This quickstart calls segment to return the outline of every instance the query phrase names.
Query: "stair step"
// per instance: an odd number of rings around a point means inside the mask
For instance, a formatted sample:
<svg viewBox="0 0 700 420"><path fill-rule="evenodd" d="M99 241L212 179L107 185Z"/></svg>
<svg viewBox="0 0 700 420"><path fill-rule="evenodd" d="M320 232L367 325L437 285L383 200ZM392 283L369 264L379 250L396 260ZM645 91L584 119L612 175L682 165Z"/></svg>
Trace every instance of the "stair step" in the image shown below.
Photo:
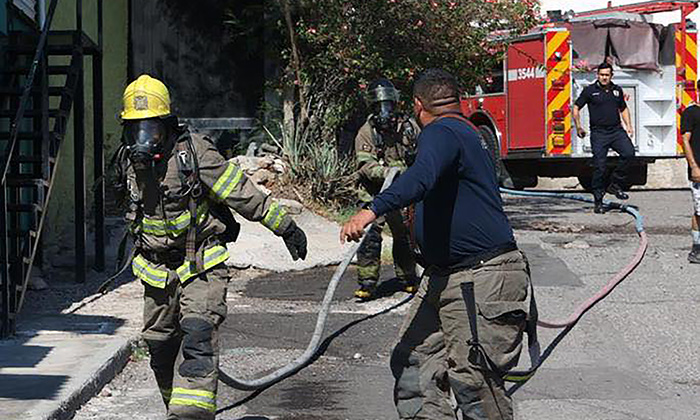
<svg viewBox="0 0 700 420"><path fill-rule="evenodd" d="M72 71L72 67L68 65L54 65L48 67L48 75L67 75ZM23 66L15 67L3 69L0 73L11 74L28 75L30 68Z"/></svg>
<svg viewBox="0 0 700 420"><path fill-rule="evenodd" d="M40 156L16 156L13 160L19 163L23 163L32 164L32 163L37 164L43 163L43 158ZM54 164L55 162L55 158L49 156L48 160L50 164Z"/></svg>
<svg viewBox="0 0 700 420"><path fill-rule="evenodd" d="M48 116L51 118L67 117L68 112L60 109L48 109ZM24 113L24 118L31 117L42 116L42 111L35 109L27 109ZM0 110L0 118L14 118L16 114L16 110Z"/></svg>
<svg viewBox="0 0 700 420"><path fill-rule="evenodd" d="M18 140L33 140L42 138L42 134L39 132L18 132ZM11 132L4 131L0 133L0 140L9 140ZM52 132L49 133L49 138L55 138L56 134Z"/></svg>
<svg viewBox="0 0 700 420"><path fill-rule="evenodd" d="M8 203L7 208L9 212L17 212L28 213L26 212L34 213L38 213L42 211L42 207L38 204L34 203L24 203L20 204Z"/></svg>
<svg viewBox="0 0 700 420"><path fill-rule="evenodd" d="M48 54L65 55L71 54L75 50L74 41L75 30L51 30L47 40L47 50ZM11 41L8 51L23 54L34 54L38 40L38 35L25 32L13 31L9 33ZM99 51L97 44L86 34L83 32L80 37L80 42L85 53L91 54Z"/></svg>
<svg viewBox="0 0 700 420"><path fill-rule="evenodd" d="M49 186L49 182L42 178L15 178L11 175L8 175L7 181L7 185L11 187L32 187L36 186L47 187Z"/></svg>
<svg viewBox="0 0 700 420"><path fill-rule="evenodd" d="M23 93L23 89L15 87L0 87L0 95L13 96L21 96ZM65 93L69 93L68 90L62 87L51 86L47 88L50 96L60 96ZM41 87L33 87L31 90L32 93L37 94L41 94Z"/></svg>
<svg viewBox="0 0 700 420"><path fill-rule="evenodd" d="M33 230L19 229L21 230L10 229L8 233L10 237L16 238L17 237L23 238L28 236L32 238L38 238L37 231Z"/></svg>

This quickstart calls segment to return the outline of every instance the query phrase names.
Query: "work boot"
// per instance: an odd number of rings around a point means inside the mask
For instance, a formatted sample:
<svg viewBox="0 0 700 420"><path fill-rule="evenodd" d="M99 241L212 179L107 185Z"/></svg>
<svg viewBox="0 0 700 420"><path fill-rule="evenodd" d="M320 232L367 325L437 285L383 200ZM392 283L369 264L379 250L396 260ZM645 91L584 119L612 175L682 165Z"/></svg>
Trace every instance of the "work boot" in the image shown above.
<svg viewBox="0 0 700 420"><path fill-rule="evenodd" d="M354 292L354 296L360 301L367 301L375 299L377 296L377 289L376 284L365 284L367 285L362 285Z"/></svg>
<svg viewBox="0 0 700 420"><path fill-rule="evenodd" d="M599 214L605 213L606 209L605 204L604 206L603 201L604 193L603 193L599 191L595 191L593 195L594 195L594 213Z"/></svg>
<svg viewBox="0 0 700 420"><path fill-rule="evenodd" d="M629 199L629 195L623 191L621 187L616 184L610 184L607 189L607 192L614 195L617 199L621 200L625 200Z"/></svg>
<svg viewBox="0 0 700 420"><path fill-rule="evenodd" d="M700 245L696 244L694 244L689 254L688 255L688 261L691 263L696 264L700 264Z"/></svg>
<svg viewBox="0 0 700 420"><path fill-rule="evenodd" d="M401 282L403 287L403 291L407 293L414 294L417 292L419 283L419 279L415 277L412 278L402 279L401 278Z"/></svg>

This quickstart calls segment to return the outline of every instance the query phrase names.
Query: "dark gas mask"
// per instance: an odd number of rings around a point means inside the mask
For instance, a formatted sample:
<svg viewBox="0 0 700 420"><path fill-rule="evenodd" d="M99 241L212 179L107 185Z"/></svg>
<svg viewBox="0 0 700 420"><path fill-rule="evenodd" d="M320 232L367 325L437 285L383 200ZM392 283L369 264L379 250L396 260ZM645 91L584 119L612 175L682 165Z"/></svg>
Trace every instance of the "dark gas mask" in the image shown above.
<svg viewBox="0 0 700 420"><path fill-rule="evenodd" d="M129 158L135 165L145 166L154 164L161 160L164 155L164 148L167 138L167 129L165 123L160 118L151 118L153 119L133 120L129 120L125 122L124 129L124 139Z"/></svg>
<svg viewBox="0 0 700 420"><path fill-rule="evenodd" d="M388 133L392 130L396 130L396 116L395 112L396 104L399 99L399 93L389 81L385 79L381 79L368 91L369 101L373 109L372 124L379 132Z"/></svg>

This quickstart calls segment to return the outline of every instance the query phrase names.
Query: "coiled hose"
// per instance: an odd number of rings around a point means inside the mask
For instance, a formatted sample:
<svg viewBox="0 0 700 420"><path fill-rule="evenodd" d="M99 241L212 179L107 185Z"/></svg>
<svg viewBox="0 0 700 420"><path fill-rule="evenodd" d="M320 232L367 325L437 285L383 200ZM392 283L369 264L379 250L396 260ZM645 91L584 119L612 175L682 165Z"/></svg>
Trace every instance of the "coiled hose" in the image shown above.
<svg viewBox="0 0 700 420"><path fill-rule="evenodd" d="M308 364L314 357L320 346L331 304L338 284L342 276L365 239L367 235L363 235L359 243L353 244L346 253L342 261L335 271L329 283L318 315L314 332L310 341L303 354L287 365L261 378L250 380L239 379L228 374L219 367L219 380L225 384L233 388L246 391L252 391L266 388L296 373ZM382 187L382 191L390 186L399 171L398 168L390 168ZM365 234L370 229L371 225L365 229Z"/></svg>
<svg viewBox="0 0 700 420"><path fill-rule="evenodd" d="M564 328L540 355L539 344L535 342L536 350L531 348L532 366L529 370L511 370L504 379L515 384L507 392L511 394L533 377L536 371L549 356L555 348L586 312L607 296L641 263L648 246L648 241L643 224L643 217L635 207L616 202L607 201L603 202L609 209L618 209L632 215L635 219L637 232L640 238L640 243L634 258L598 292L580 305L566 320L539 320L538 325L545 328ZM366 236L358 243L352 245L335 271L330 281L318 315L314 332L305 352L287 365L269 374L257 379L246 380L233 377L219 367L219 380L232 388L247 391L252 391L264 389L296 373L308 364L315 356L320 346L332 300L340 280ZM519 191L502 188L501 193L517 196L566 199L590 203L595 201L579 194L545 192ZM388 174L381 190L388 188L398 173L398 169L392 168ZM369 225L364 232L369 231Z"/></svg>
<svg viewBox="0 0 700 420"><path fill-rule="evenodd" d="M624 280L631 274L642 261L648 247L648 238L644 228L643 217L636 207L617 202L604 201L604 205L609 209L617 209L632 215L635 220L635 228L639 238L639 243L636 253L626 266L610 279L608 283L590 298L580 304L568 318L559 320L538 320L537 325L544 328L556 329L563 328L561 332L555 337L542 354L539 354L539 343L531 343L530 353L532 364L529 370L515 370L508 372L504 379L515 384L508 391L509 395L517 390L534 375L536 371L551 354L554 349L571 330L583 316L587 312L606 297ZM577 194L549 192L521 191L501 188L502 193L516 196L565 199L590 203L594 203L593 199Z"/></svg>

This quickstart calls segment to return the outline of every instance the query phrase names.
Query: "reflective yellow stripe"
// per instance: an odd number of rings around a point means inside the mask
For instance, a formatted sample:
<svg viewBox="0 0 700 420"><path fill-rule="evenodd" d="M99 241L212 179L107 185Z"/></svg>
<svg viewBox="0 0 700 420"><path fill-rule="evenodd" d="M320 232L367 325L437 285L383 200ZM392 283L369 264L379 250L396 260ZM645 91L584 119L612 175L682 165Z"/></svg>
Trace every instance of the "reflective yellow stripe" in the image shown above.
<svg viewBox="0 0 700 420"><path fill-rule="evenodd" d="M384 167L378 165L370 170L370 176L374 178L383 178L385 173Z"/></svg>
<svg viewBox="0 0 700 420"><path fill-rule="evenodd" d="M278 230L287 213L285 208L281 206L276 202L273 202L268 210L266 215L262 222L263 225L277 234L282 234Z"/></svg>
<svg viewBox="0 0 700 420"><path fill-rule="evenodd" d="M388 162L388 166L393 167L401 168L405 168L406 166L404 162L400 160L392 160Z"/></svg>
<svg viewBox="0 0 700 420"><path fill-rule="evenodd" d="M211 412L216 412L216 395L212 392L201 390L195 390L180 388L174 388L172 392L172 397L170 400L170 405L194 406L205 409Z"/></svg>
<svg viewBox="0 0 700 420"><path fill-rule="evenodd" d="M219 199L224 200L228 197L238 184L243 176L243 171L236 165L232 163L229 163L227 168L223 174L218 178L212 189L212 193Z"/></svg>
<svg viewBox="0 0 700 420"><path fill-rule="evenodd" d="M203 257L203 267L205 271L227 260L229 256L227 248L220 245L216 245L206 250L205 249ZM196 275L199 274L193 264L187 261L177 268L176 272L181 282L184 282Z"/></svg>
<svg viewBox="0 0 700 420"><path fill-rule="evenodd" d="M521 376L517 375L505 375L503 379L506 381L516 383L526 382L534 376L535 372L531 372L531 373L524 375Z"/></svg>
<svg viewBox="0 0 700 420"><path fill-rule="evenodd" d="M201 408L211 412L216 412L216 404L208 403L196 400L191 399L177 398L171 398L169 402L170 405L193 406Z"/></svg>
<svg viewBox="0 0 700 420"><path fill-rule="evenodd" d="M357 151L356 155L358 162L361 162L376 161L376 157L371 153L362 151Z"/></svg>
<svg viewBox="0 0 700 420"><path fill-rule="evenodd" d="M132 271L135 276L150 285L159 288L165 288L168 276L168 271L159 269L153 264L140 255L137 255L132 262Z"/></svg>
<svg viewBox="0 0 700 420"><path fill-rule="evenodd" d="M181 387L175 387L172 391L173 394L179 394L192 395L206 397L213 399L217 397L213 392L202 390L179 388Z"/></svg>
<svg viewBox="0 0 700 420"><path fill-rule="evenodd" d="M188 209L172 220L165 220L157 218L152 218L144 217L142 221L143 233L159 236L164 236L169 233L174 236L178 236L186 232L190 225L190 213ZM208 205L206 201L198 206L197 211L197 224L202 223L208 215Z"/></svg>

